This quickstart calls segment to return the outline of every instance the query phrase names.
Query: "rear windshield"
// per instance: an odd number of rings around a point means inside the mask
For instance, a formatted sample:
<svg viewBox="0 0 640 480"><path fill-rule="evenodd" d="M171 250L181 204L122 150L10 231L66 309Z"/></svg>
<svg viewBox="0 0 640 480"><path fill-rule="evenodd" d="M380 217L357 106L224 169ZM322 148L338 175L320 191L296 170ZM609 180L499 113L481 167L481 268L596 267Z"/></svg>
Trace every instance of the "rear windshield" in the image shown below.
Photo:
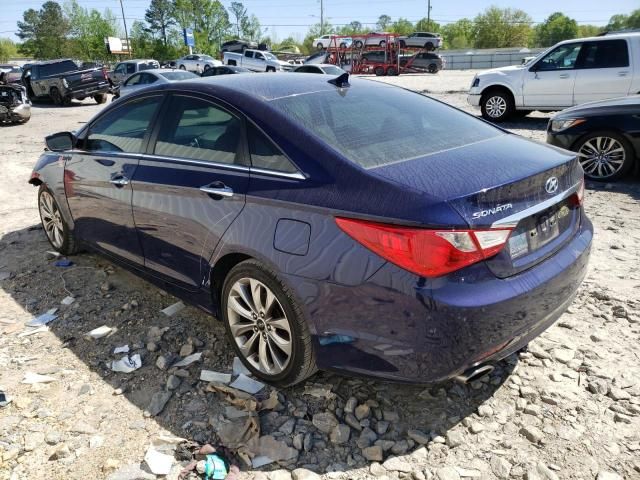
<svg viewBox="0 0 640 480"><path fill-rule="evenodd" d="M347 89L317 92L275 99L271 102L286 115L293 118L348 159L365 168L374 168L455 148L502 135L502 131L455 109L422 95L395 87L381 86L358 89L363 85L361 80Z"/></svg>
<svg viewBox="0 0 640 480"><path fill-rule="evenodd" d="M39 65L39 73L40 77L44 77L58 75L64 73L78 70L77 64L70 60L66 61L49 64Z"/></svg>
<svg viewBox="0 0 640 480"><path fill-rule="evenodd" d="M172 81L177 81L198 78L198 75L190 72L176 71L174 72L166 72L160 73L165 79Z"/></svg>
<svg viewBox="0 0 640 480"><path fill-rule="evenodd" d="M327 74L332 75L340 75L344 73L345 73L345 71L338 67L334 66L327 66L322 68L326 75Z"/></svg>

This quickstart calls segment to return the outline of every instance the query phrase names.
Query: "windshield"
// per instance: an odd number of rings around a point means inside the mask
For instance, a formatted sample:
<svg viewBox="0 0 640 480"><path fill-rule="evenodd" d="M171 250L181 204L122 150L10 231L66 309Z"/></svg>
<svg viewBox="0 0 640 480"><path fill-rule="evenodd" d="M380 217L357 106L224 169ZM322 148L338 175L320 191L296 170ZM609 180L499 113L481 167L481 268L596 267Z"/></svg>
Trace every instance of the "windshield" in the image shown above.
<svg viewBox="0 0 640 480"><path fill-rule="evenodd" d="M177 71L173 72L164 72L159 74L170 81L175 81L186 80L194 78L198 78L198 75L191 72L181 71Z"/></svg>
<svg viewBox="0 0 640 480"><path fill-rule="evenodd" d="M208 55L202 55L202 59L208 61L214 60L213 57L212 57Z"/></svg>
<svg viewBox="0 0 640 480"><path fill-rule="evenodd" d="M334 75L341 75L346 72L345 71L338 67L334 66L325 66L327 67L322 67L322 71L323 70L325 74Z"/></svg>
<svg viewBox="0 0 640 480"><path fill-rule="evenodd" d="M359 89L363 82L354 83L350 88L345 90L325 91L280 98L272 101L273 105L286 115L293 118L348 159L365 168L373 168L429 155L502 135L502 131L444 104L422 95L398 88L384 86Z"/></svg>

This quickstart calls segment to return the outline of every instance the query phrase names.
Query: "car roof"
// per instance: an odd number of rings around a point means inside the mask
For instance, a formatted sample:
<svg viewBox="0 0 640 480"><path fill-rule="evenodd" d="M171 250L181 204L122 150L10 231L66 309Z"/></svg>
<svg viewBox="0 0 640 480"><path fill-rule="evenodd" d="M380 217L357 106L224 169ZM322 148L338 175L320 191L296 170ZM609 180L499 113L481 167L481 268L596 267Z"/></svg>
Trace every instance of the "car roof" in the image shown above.
<svg viewBox="0 0 640 480"><path fill-rule="evenodd" d="M48 65L53 64L70 61L74 63L75 65L75 63L72 59L68 58L64 59L57 59L38 61L29 64L29 66L40 65Z"/></svg>
<svg viewBox="0 0 640 480"><path fill-rule="evenodd" d="M579 42L590 41L602 41L614 39L628 38L630 37L635 38L640 37L640 32L620 32L618 33L613 33L605 35L596 36L590 37L577 38L566 40L559 42L551 47L552 48L557 45L564 44Z"/></svg>

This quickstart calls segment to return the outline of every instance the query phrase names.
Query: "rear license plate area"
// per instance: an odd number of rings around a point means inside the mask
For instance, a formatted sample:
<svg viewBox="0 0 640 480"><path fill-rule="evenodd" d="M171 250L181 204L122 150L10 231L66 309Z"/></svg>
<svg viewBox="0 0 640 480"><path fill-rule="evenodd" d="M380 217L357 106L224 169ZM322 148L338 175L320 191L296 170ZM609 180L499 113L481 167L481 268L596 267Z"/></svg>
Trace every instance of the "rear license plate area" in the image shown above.
<svg viewBox="0 0 640 480"><path fill-rule="evenodd" d="M561 233L570 226L571 208L565 203L550 208L536 215L530 217L522 221L515 232L514 231L509 240L509 251L512 259L519 258L527 254L535 251L557 238Z"/></svg>

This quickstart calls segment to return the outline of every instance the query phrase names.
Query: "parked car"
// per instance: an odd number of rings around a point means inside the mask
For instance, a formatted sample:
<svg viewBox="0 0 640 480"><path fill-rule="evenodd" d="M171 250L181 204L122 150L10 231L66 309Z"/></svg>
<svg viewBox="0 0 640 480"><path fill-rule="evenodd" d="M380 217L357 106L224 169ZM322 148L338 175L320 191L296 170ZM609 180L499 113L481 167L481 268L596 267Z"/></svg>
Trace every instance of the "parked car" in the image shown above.
<svg viewBox="0 0 640 480"><path fill-rule="evenodd" d="M410 47L419 48L423 48L430 51L440 48L442 45L442 38L440 34L427 32L415 32L407 36L401 36L398 38L399 44L401 48Z"/></svg>
<svg viewBox="0 0 640 480"><path fill-rule="evenodd" d="M317 65L304 65L298 66L293 69L293 72L298 73L308 73L323 74L337 76L347 73L338 66L330 64L319 64Z"/></svg>
<svg viewBox="0 0 640 480"><path fill-rule="evenodd" d="M315 45L317 49L321 50L330 47L349 48L352 44L353 40L349 37L340 37L336 35L324 35L313 40L313 45Z"/></svg>
<svg viewBox="0 0 640 480"><path fill-rule="evenodd" d="M135 73L147 70L160 68L160 65L158 61L153 59L133 59L120 62L116 65L113 71L109 73L109 77L116 86Z"/></svg>
<svg viewBox="0 0 640 480"><path fill-rule="evenodd" d="M255 42L237 39L224 42L221 46L221 52L236 52L241 53L248 49L257 49L259 45Z"/></svg>
<svg viewBox="0 0 640 480"><path fill-rule="evenodd" d="M444 67L444 62L441 56L437 54L429 52L421 52L411 57L406 56L400 57L400 63L403 68L409 65L409 68L428 71L430 73L434 74L443 69Z"/></svg>
<svg viewBox="0 0 640 480"><path fill-rule="evenodd" d="M197 73L199 74L207 70L212 67L224 65L222 62L208 55L195 54L193 55L187 55L177 60L176 63L179 69L185 70Z"/></svg>
<svg viewBox="0 0 640 480"><path fill-rule="evenodd" d="M212 67L200 75L203 77L218 76L223 75L234 74L251 73L251 70L243 67L234 66L230 66L226 66Z"/></svg>
<svg viewBox="0 0 640 480"><path fill-rule="evenodd" d="M242 54L230 52L223 53L224 64L234 66L241 66L253 71L265 72L288 71L292 70L293 66L287 62L279 60L276 56L269 52L256 50L246 49Z"/></svg>
<svg viewBox="0 0 640 480"><path fill-rule="evenodd" d="M99 104L106 102L107 96L110 86L106 71L97 68L84 70L79 70L75 62L69 59L61 59L33 63L23 69L22 81L27 90L30 100L39 99L50 99L57 105L69 105L73 99L82 100L91 96Z"/></svg>
<svg viewBox="0 0 640 480"><path fill-rule="evenodd" d="M388 32L372 32L362 35L353 35L353 45L357 48L361 48L364 46L376 46L385 47L387 40L391 43L395 43L396 35Z"/></svg>
<svg viewBox="0 0 640 480"><path fill-rule="evenodd" d="M312 54L304 60L303 64L325 64L328 57L328 55L326 51L317 51Z"/></svg>
<svg viewBox="0 0 640 480"><path fill-rule="evenodd" d="M120 85L114 93L114 99L130 94L142 88L152 85L158 85L170 83L178 81L192 80L200 77L192 72L170 69L155 69L138 73L131 76Z"/></svg>
<svg viewBox="0 0 640 480"><path fill-rule="evenodd" d="M26 123L30 119L31 113L31 104L28 98L27 92L24 86L16 84L10 84L6 85L0 85L0 124L15 123Z"/></svg>
<svg viewBox="0 0 640 480"><path fill-rule="evenodd" d="M221 319L235 353L256 378L280 386L301 382L319 368L406 382L433 383L453 377L469 382L491 371L493 362L519 350L551 325L568 307L586 273L593 230L581 204L584 185L581 167L574 154L521 138L425 96L389 85L357 78L346 81L320 75L273 74L223 76L149 88L112 103L74 133L62 132L46 138L48 149L37 162L29 182L38 187L38 201L44 232L55 250L70 256L81 248L99 251Z"/></svg>
<svg viewBox="0 0 640 480"><path fill-rule="evenodd" d="M583 169L588 178L599 181L611 181L619 179L632 170L640 161L640 100L640 94L626 97L589 103L564 110L550 118L547 129L547 143L577 152Z"/></svg>
<svg viewBox="0 0 640 480"><path fill-rule="evenodd" d="M484 118L496 122L504 121L516 113L525 115L534 110L553 111L587 102L640 93L640 32L619 34L563 41L552 47L527 64L493 69L478 74L474 77L467 100L473 106L480 107Z"/></svg>
<svg viewBox="0 0 640 480"><path fill-rule="evenodd" d="M22 68L18 66L10 64L0 64L0 72L3 72L5 75L5 81L8 83L20 83L22 76Z"/></svg>

